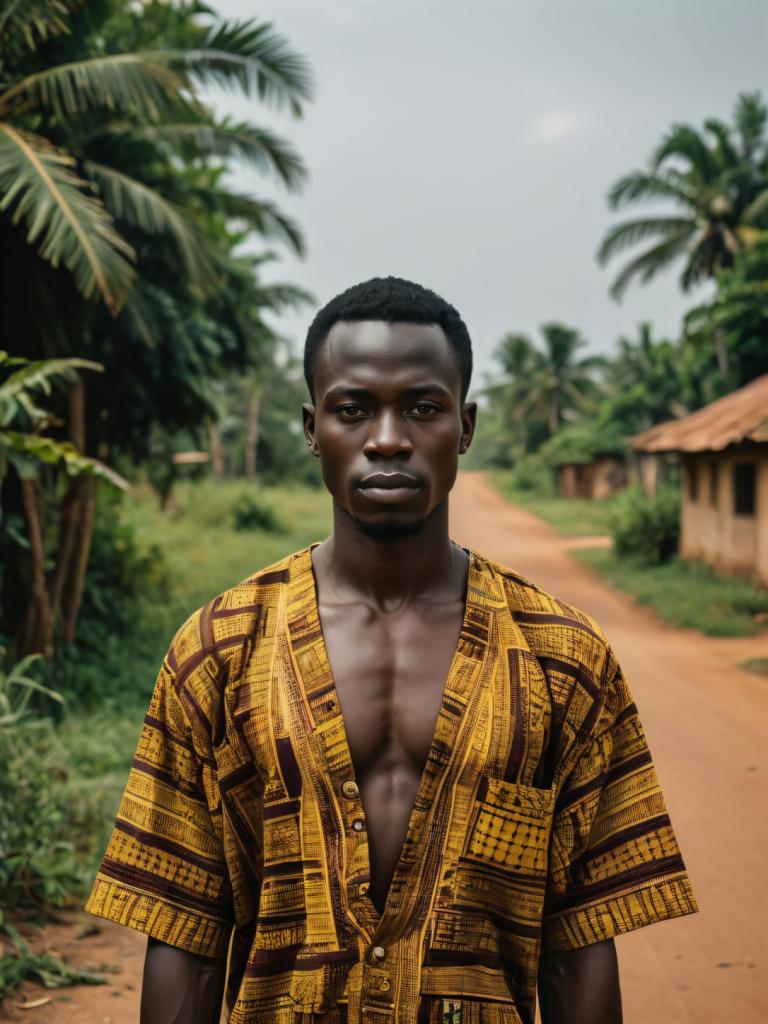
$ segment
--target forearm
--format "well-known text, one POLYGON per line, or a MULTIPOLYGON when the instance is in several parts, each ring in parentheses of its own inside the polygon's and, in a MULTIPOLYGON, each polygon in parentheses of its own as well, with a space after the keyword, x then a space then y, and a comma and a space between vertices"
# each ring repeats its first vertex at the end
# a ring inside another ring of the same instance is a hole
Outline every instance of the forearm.
POLYGON ((567 952, 543 954, 540 961, 538 981, 538 990, 542 1024, 622 1024, 622 1014, 617 955, 612 939, 567 952))
POLYGON ((140 1024, 219 1024, 226 969, 225 962, 186 952, 149 938, 144 967, 141 1002, 140 1024))

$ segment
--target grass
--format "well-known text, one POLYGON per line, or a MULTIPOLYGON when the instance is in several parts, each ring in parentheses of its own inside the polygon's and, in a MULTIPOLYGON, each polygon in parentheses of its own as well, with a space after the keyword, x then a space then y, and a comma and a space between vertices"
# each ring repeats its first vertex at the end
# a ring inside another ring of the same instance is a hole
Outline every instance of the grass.
POLYGON ((126 511, 126 519, 134 525, 142 544, 159 546, 171 572, 172 602, 169 618, 176 619, 174 629, 189 614, 212 597, 281 557, 327 535, 331 528, 330 499, 325 490, 296 485, 262 488, 239 481, 203 481, 179 485, 175 491, 175 507, 172 514, 163 513, 149 490, 138 490, 126 511), (252 496, 271 509, 280 528, 277 532, 236 530, 232 511, 243 496, 252 496))
POLYGON ((510 471, 494 470, 489 473, 489 478, 494 487, 509 501, 542 519, 563 535, 571 537, 604 535, 609 532, 608 525, 609 517, 614 499, 610 498, 601 500, 571 499, 554 495, 550 496, 516 488, 510 471))
MULTIPOLYGON (((638 604, 652 608, 666 623, 682 628, 693 629, 710 636, 750 636, 757 633, 761 624, 756 617, 768 611, 768 591, 758 589, 743 580, 717 573, 704 563, 674 559, 661 565, 640 564, 625 558, 617 558, 611 550, 589 548, 571 551, 572 556, 592 567, 610 584, 633 595, 638 604)), ((757 659, 768 663, 768 659, 757 659)))
POLYGON ((181 483, 175 492, 175 507, 172 514, 162 512, 150 490, 137 488, 125 507, 125 519, 135 527, 141 545, 159 547, 170 574, 170 599, 161 606, 143 608, 144 622, 137 622, 136 636, 118 636, 105 666, 124 680, 119 697, 110 697, 91 709, 74 709, 61 723, 57 732, 67 755, 69 798, 75 821, 96 833, 91 841, 81 834, 79 848, 85 885, 89 882, 106 843, 127 776, 150 693, 164 653, 176 629, 200 605, 247 576, 315 540, 321 539, 330 531, 330 501, 326 491, 302 486, 256 488, 237 481, 181 483), (279 528, 276 532, 236 530, 232 510, 245 493, 272 509, 279 528))
POLYGON ((739 667, 759 675, 768 677, 768 658, 756 658, 754 659, 749 659, 739 663, 739 667))
POLYGON ((173 514, 162 513, 151 491, 137 488, 123 507, 123 517, 135 528, 141 548, 156 548, 167 566, 168 588, 140 596, 136 613, 120 631, 109 620, 108 611, 89 629, 94 635, 86 656, 75 653, 65 664, 51 666, 47 684, 70 695, 65 710, 56 720, 29 718, 16 727, 15 763, 10 772, 0 772, 0 817, 19 824, 4 830, 0 820, 0 847, 5 833, 18 867, 8 875, 6 891, 0 898, 0 933, 5 908, 37 915, 49 905, 80 905, 91 884, 111 831, 157 671, 174 632, 198 606, 249 575, 330 532, 331 504, 326 491, 303 486, 257 488, 238 482, 205 482, 180 484, 173 514), (233 508, 243 493, 271 510, 272 529, 236 530, 233 508))

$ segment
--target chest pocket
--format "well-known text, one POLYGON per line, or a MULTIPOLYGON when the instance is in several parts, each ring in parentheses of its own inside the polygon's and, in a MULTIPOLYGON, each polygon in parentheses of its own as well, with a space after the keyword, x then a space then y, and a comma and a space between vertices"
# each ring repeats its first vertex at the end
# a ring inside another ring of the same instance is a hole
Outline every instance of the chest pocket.
POLYGON ((472 864, 533 885, 546 882, 549 837, 552 821, 555 793, 551 790, 498 779, 489 779, 482 797, 477 799, 471 813, 461 857, 462 863, 471 870, 472 864))
POLYGON ((554 809, 554 791, 499 779, 489 779, 484 793, 476 800, 469 817, 467 832, 457 866, 454 884, 454 908, 459 910, 467 949, 482 950, 496 963, 518 1007, 532 1006, 535 999, 534 976, 522 966, 536 961, 539 947, 540 925, 547 879, 549 841, 554 809))

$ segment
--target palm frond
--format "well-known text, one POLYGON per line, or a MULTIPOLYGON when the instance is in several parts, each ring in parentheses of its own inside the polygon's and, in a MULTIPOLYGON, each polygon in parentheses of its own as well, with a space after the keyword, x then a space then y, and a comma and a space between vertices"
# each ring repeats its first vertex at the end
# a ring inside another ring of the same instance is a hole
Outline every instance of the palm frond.
POLYGON ((55 66, 33 73, 0 93, 0 117, 7 116, 17 105, 31 103, 52 111, 60 119, 95 109, 135 112, 150 120, 156 120, 183 104, 184 79, 153 53, 111 54, 55 66))
POLYGON ((704 122, 704 129, 714 137, 717 143, 717 158, 721 170, 725 171, 738 165, 740 161, 740 157, 733 144, 729 128, 722 122, 716 119, 709 119, 704 122))
POLYGON ((237 156, 260 170, 274 173, 288 188, 298 188, 306 178, 306 167, 292 146, 270 130, 257 127, 244 122, 236 123, 227 120, 206 123, 199 117, 187 121, 151 124, 132 129, 128 133, 129 139, 148 140, 155 142, 167 141, 174 146, 188 144, 194 147, 198 153, 208 156, 226 157, 237 156))
POLYGON ((649 237, 661 236, 666 237, 679 235, 684 239, 693 231, 693 225, 687 218, 657 217, 624 222, 614 226, 606 234, 597 253, 598 262, 603 265, 618 252, 622 251, 649 237))
POLYGON ((210 255, 211 243, 195 227, 185 213, 155 190, 134 178, 111 167, 91 161, 85 161, 84 168, 100 190, 105 205, 114 218, 125 221, 150 235, 164 234, 177 246, 185 271, 192 284, 208 292, 217 276, 210 255))
POLYGON ((33 424, 48 418, 49 412, 34 405, 33 395, 39 391, 48 396, 53 388, 53 383, 58 380, 73 381, 77 378, 77 371, 83 369, 102 371, 101 364, 77 358, 54 359, 31 361, 21 358, 11 357, 8 352, 0 349, 0 425, 8 427, 22 410, 33 424))
POLYGON ((759 92, 740 94, 734 109, 734 121, 741 143, 743 154, 748 160, 752 159, 761 143, 765 143, 765 134, 768 121, 768 109, 759 92))
POLYGON ((742 217, 742 221, 746 224, 753 224, 764 212, 768 207, 768 188, 761 191, 750 203, 743 212, 742 217))
POLYGON ((302 255, 304 251, 303 236, 299 227, 291 218, 283 214, 274 203, 264 200, 257 200, 245 194, 227 191, 213 187, 191 186, 185 190, 191 196, 195 196, 208 208, 219 211, 229 219, 240 224, 266 238, 277 238, 289 245, 297 255, 302 255))
POLYGON ((685 160, 696 179, 704 183, 709 183, 716 177, 718 169, 713 155, 700 133, 694 127, 684 124, 678 124, 673 126, 654 154, 652 164, 653 171, 657 172, 661 164, 670 158, 679 158, 685 160))
POLYGON ((641 199, 672 199, 688 205, 694 205, 695 201, 692 197, 672 175, 662 175, 640 171, 635 171, 624 176, 613 185, 608 194, 608 202, 611 209, 616 209, 627 203, 641 199))
POLYGON ((685 232, 678 235, 673 235, 628 263, 622 270, 611 286, 610 293, 615 300, 619 301, 631 280, 637 276, 643 284, 653 278, 657 272, 670 263, 683 252, 688 233, 688 224, 685 232))
POLYGON ((707 225, 691 243, 689 255, 681 277, 681 285, 684 291, 689 289, 692 285, 712 276, 715 270, 725 265, 728 252, 721 244, 720 232, 711 225, 707 225))
POLYGON ((60 0, 10 0, 0 15, 0 38, 4 46, 8 37, 22 38, 27 49, 32 50, 39 44, 56 35, 68 31, 67 18, 73 5, 72 1, 60 0))
POLYGON ((304 58, 292 50, 287 40, 274 31, 271 23, 251 20, 243 22, 224 22, 212 27, 201 48, 177 55, 184 63, 190 74, 204 85, 234 86, 249 95, 256 93, 260 99, 273 103, 278 108, 287 103, 295 115, 301 115, 302 102, 311 98, 312 90, 311 72, 304 58))
POLYGON ((287 308, 296 309, 306 305, 312 305, 316 301, 313 295, 301 287, 288 283, 275 283, 267 285, 259 284, 255 296, 255 302, 261 308, 266 308, 279 313, 287 308))
POLYGON ((111 218, 98 198, 86 191, 87 184, 75 174, 71 157, 54 147, 44 138, 0 122, 0 211, 9 213, 14 224, 25 223, 27 243, 36 247, 41 257, 53 266, 64 266, 72 274, 77 287, 86 298, 98 292, 112 311, 116 311, 125 301, 134 276, 131 262, 134 258, 134 251, 117 231, 111 218))
POLYGON ((14 456, 21 456, 43 464, 54 465, 62 464, 70 476, 83 474, 93 475, 121 490, 129 490, 129 484, 122 476, 100 461, 83 455, 69 442, 61 442, 47 437, 0 429, 0 449, 14 461, 14 456))

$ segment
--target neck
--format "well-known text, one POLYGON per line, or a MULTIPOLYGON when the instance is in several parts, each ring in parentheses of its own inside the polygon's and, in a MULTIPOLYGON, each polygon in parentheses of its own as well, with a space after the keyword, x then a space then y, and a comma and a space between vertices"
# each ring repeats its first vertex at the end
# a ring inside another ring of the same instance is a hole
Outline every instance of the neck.
POLYGON ((347 512, 334 502, 334 531, 315 551, 315 558, 323 564, 324 573, 337 591, 351 591, 366 597, 381 605, 394 599, 400 601, 438 593, 451 583, 466 564, 466 553, 450 541, 448 527, 448 498, 435 508, 417 534, 386 541, 374 539, 361 532, 347 512))

